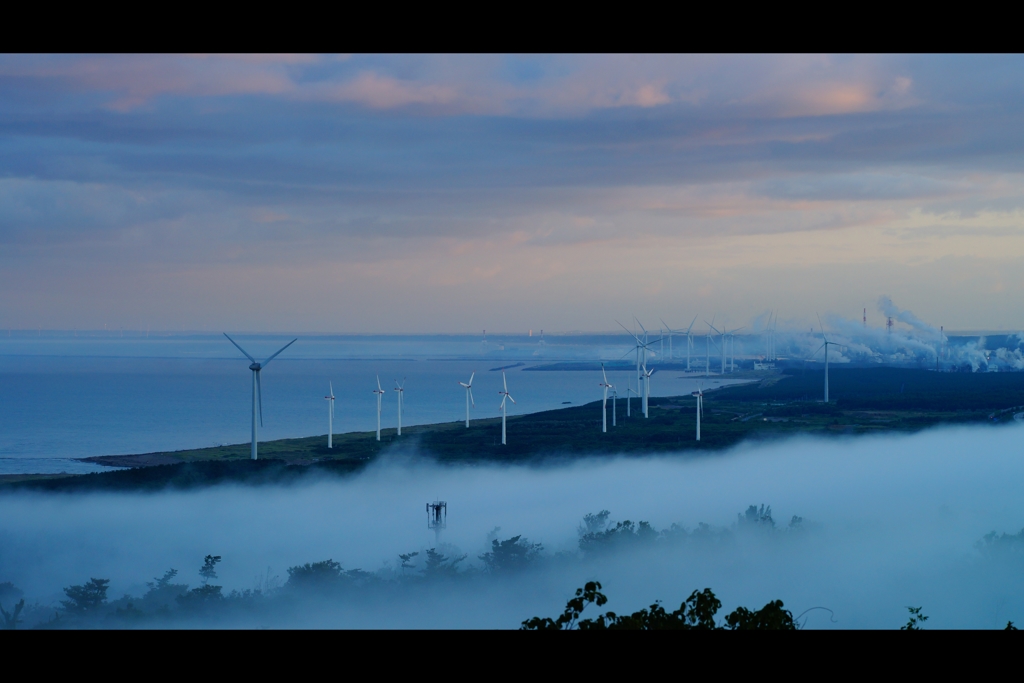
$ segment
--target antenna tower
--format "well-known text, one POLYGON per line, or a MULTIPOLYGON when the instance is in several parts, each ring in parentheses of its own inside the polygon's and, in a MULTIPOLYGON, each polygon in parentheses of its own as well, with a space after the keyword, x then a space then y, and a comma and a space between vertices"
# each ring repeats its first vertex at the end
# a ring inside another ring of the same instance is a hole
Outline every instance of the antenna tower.
POLYGON ((436 544, 439 544, 441 530, 446 528, 446 501, 435 500, 434 502, 426 504, 426 508, 428 525, 428 529, 433 529, 435 533, 436 544))

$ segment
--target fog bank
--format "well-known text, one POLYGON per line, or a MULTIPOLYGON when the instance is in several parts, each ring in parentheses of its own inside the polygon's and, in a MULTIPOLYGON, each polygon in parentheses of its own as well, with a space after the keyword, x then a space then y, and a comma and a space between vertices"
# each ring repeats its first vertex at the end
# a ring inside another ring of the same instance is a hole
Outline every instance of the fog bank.
POLYGON ((448 525, 441 538, 445 552, 469 554, 461 566, 477 565, 495 526, 500 540, 520 534, 544 546, 545 559, 524 573, 500 580, 483 578, 407 588, 392 601, 317 602, 286 616, 263 615, 236 626, 433 627, 515 627, 525 618, 558 613, 574 589, 590 578, 602 581, 614 612, 632 611, 659 599, 675 607, 694 589, 712 587, 727 609, 781 599, 796 613, 821 604, 835 611, 835 624, 820 612, 810 614, 808 628, 895 628, 906 621, 906 605, 923 605, 931 627, 993 628, 1024 619, 1024 578, 1019 557, 998 559, 981 553, 974 545, 989 531, 1016 533, 1024 524, 1022 429, 1012 427, 942 429, 911 435, 819 441, 804 439, 741 447, 721 456, 601 459, 547 468, 439 467, 425 460, 386 458, 350 480, 323 479, 289 487, 248 488, 223 487, 192 492, 148 495, 2 495, 0 501, 0 582, 13 581, 29 599, 56 605, 62 587, 99 577, 111 579, 110 598, 146 592, 144 583, 174 566, 181 581, 196 585, 203 556, 212 552, 225 558, 218 568, 225 590, 253 588, 258 576, 287 578, 287 567, 332 558, 346 568, 395 575, 399 554, 434 547, 434 534, 426 528, 425 503, 438 498, 448 501, 448 525), (730 528, 747 505, 768 503, 780 528, 796 514, 804 519, 803 532, 766 535, 735 533, 718 543, 659 543, 579 560, 577 528, 584 514, 608 508, 612 520, 649 521, 659 531, 677 523, 692 529, 700 522, 730 528))

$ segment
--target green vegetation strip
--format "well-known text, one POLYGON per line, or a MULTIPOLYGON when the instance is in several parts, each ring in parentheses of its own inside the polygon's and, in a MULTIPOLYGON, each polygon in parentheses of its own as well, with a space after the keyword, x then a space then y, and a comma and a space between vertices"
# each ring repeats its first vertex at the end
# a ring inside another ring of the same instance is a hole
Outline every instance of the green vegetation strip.
POLYGON ((796 371, 766 376, 758 382, 706 391, 701 442, 695 441, 695 399, 690 395, 650 399, 649 419, 642 417, 639 400, 633 399, 631 417, 626 417, 625 400, 617 401, 618 426, 611 427, 612 406, 609 401, 608 433, 601 433, 601 402, 512 417, 508 421, 508 445, 501 445, 499 418, 474 420, 468 430, 462 422, 405 427, 400 438, 394 429, 384 429, 379 443, 371 431, 335 435, 333 449, 326 448, 326 435, 260 443, 261 461, 249 461, 249 444, 150 454, 88 458, 93 462, 132 469, 74 476, 61 475, 0 478, 3 489, 26 488, 60 491, 190 488, 230 481, 248 484, 288 482, 314 471, 342 475, 357 472, 385 452, 453 464, 490 463, 536 463, 605 455, 644 455, 666 451, 696 455, 727 448, 743 441, 777 439, 802 434, 821 436, 915 431, 943 424, 1003 423, 1012 421, 1015 411, 1024 411, 1024 373, 947 373, 895 368, 841 368, 830 370, 830 404, 822 403, 823 371, 796 371))

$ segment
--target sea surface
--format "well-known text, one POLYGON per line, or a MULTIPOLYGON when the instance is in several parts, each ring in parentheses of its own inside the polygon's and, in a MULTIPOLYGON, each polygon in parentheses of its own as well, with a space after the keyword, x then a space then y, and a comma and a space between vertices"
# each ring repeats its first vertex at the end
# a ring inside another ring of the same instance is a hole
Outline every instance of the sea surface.
MULTIPOLYGON (((76 460, 83 457, 169 451, 246 442, 250 441, 252 384, 249 362, 220 335, 192 335, 168 338, 76 337, 68 334, 0 338, 0 474, 103 471, 108 468, 76 460)), ((375 429, 377 376, 383 389, 382 428, 397 425, 396 380, 405 384, 403 426, 464 420, 466 391, 460 386, 474 371, 472 418, 498 417, 503 366, 513 399, 509 415, 524 414, 600 400, 600 371, 528 371, 534 367, 561 360, 618 360, 631 355, 628 340, 603 337, 540 345, 536 338, 481 343, 479 339, 403 337, 301 339, 262 371, 263 419, 260 441, 326 434, 328 429, 327 395, 333 385, 335 400, 334 433, 375 429)), ((699 382, 712 388, 730 380, 666 370, 652 376, 651 392, 655 397, 693 392, 699 382)), ((237 336, 237 340, 260 361, 288 341, 286 337, 237 336)), ((637 388, 635 373, 621 370, 607 373, 620 395, 618 411, 625 416, 626 385, 637 388)), ((635 397, 631 402, 635 414, 640 404, 635 397)))

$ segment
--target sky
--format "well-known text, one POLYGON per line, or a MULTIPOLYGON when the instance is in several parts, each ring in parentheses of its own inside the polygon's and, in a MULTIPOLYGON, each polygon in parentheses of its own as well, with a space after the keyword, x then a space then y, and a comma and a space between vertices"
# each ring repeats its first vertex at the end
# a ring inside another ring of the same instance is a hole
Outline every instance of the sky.
POLYGON ((630 315, 681 327, 698 314, 741 326, 767 310, 782 310, 784 318, 812 321, 817 313, 858 319, 866 306, 870 325, 884 324, 878 301, 885 296, 944 329, 1019 329, 1024 318, 1024 230, 1023 58, 1017 56, 623 55, 79 56, 5 55, 0 64, 0 329, 115 329, 359 333, 610 330, 630 315))

